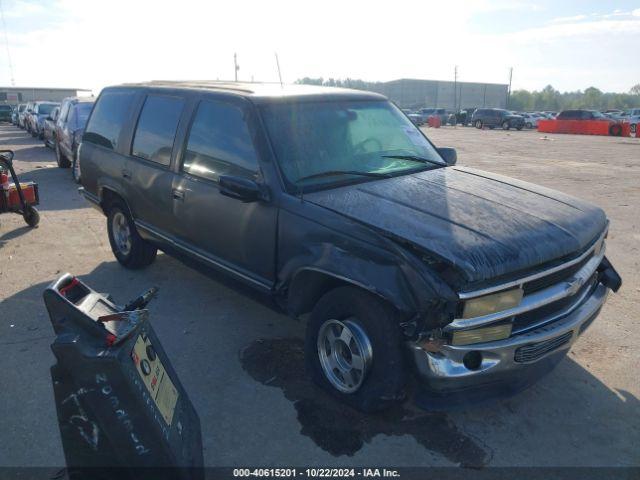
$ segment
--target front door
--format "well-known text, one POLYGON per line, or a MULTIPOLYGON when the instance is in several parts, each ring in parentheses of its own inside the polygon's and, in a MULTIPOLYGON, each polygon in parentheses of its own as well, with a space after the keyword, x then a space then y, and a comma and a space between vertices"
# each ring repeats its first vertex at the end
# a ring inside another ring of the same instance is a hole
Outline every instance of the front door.
POLYGON ((244 99, 201 99, 196 109, 181 157, 181 165, 173 180, 173 202, 178 238, 198 256, 220 269, 233 273, 248 282, 269 289, 274 281, 276 238, 277 208, 268 202, 246 202, 221 195, 218 182, 221 175, 229 175, 251 179, 260 183, 261 177, 258 157, 253 140, 252 109, 244 99))

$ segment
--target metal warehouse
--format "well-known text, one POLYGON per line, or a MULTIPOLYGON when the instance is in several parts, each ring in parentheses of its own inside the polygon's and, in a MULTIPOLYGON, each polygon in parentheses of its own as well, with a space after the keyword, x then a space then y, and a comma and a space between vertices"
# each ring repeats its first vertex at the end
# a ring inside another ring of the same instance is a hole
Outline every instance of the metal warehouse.
POLYGON ((383 94, 402 108, 440 107, 453 111, 462 108, 483 107, 506 108, 508 84, 500 84, 412 79, 400 79, 377 84, 371 89, 383 94))
POLYGON ((79 88, 53 88, 31 87, 0 87, 0 104, 7 104, 14 105, 25 102, 38 100, 60 102, 66 97, 85 96, 90 94, 92 90, 79 88))

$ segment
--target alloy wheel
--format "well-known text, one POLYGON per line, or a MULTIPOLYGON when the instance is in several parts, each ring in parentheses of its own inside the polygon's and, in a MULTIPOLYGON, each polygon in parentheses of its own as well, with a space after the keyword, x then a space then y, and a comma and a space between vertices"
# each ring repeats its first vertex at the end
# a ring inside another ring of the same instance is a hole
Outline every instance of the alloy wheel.
POLYGON ((371 343, 365 331, 352 319, 342 321, 330 319, 323 323, 319 331, 317 342, 317 348, 320 362, 324 375, 333 387, 344 393, 354 393, 361 387, 373 358, 373 353, 371 343))
POLYGON ((116 246, 116 247, 121 254, 126 256, 130 253, 132 244, 131 231, 128 220, 123 212, 119 211, 113 216, 112 223, 112 228, 113 236, 116 246))

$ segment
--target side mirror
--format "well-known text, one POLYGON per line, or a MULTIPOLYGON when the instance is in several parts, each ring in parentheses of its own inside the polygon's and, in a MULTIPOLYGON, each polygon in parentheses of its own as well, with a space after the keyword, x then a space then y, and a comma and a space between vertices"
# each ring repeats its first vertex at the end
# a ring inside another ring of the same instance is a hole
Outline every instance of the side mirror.
POLYGON ((457 151, 453 148, 447 147, 443 147, 437 149, 440 155, 448 166, 454 166, 457 162, 457 151))
POLYGON ((240 200, 244 202, 252 202, 260 200, 267 200, 266 196, 258 183, 250 179, 236 176, 220 176, 219 179, 220 193, 223 195, 240 200))

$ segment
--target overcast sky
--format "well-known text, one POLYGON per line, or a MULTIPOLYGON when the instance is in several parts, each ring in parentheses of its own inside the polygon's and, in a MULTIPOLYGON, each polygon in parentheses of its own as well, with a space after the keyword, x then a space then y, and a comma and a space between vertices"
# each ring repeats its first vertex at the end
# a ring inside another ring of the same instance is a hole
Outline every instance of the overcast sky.
POLYGON ((278 52, 284 82, 291 82, 303 76, 345 78, 386 81, 398 78, 453 79, 454 64, 459 66, 459 80, 507 83, 509 67, 514 67, 513 88, 540 89, 549 84, 563 91, 596 87, 606 91, 627 91, 640 81, 640 0, 630 1, 485 0, 467 1, 339 0, 293 1, 261 0, 202 1, 82 0, 2 0, 9 49, 0 49, 0 85, 10 85, 9 54, 16 86, 63 86, 93 88, 96 94, 105 85, 154 79, 233 79, 233 52, 238 54, 240 80, 277 81, 274 52, 278 52))

